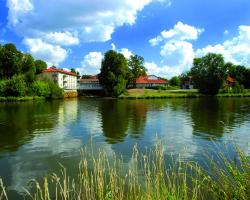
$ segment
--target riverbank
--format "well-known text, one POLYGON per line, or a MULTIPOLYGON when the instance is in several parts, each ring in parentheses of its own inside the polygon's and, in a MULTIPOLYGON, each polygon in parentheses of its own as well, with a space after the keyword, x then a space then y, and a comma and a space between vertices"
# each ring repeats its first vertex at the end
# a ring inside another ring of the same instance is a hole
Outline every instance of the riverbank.
POLYGON ((11 97, 12 96, 8 97, 0 97, 0 102, 14 102, 29 101, 39 100, 43 100, 47 99, 45 97, 33 96, 16 97, 11 97))
MULTIPOLYGON (((58 199, 72 200, 81 199, 98 199, 100 200, 113 199, 121 200, 126 199, 179 199, 186 200, 191 199, 195 200, 210 199, 248 199, 250 195, 250 158, 241 151, 236 148, 236 155, 235 159, 230 159, 225 154, 221 155, 218 163, 211 159, 208 165, 208 169, 205 169, 197 163, 190 161, 182 161, 179 157, 175 158, 173 157, 171 161, 166 164, 163 148, 161 145, 156 145, 156 147, 146 153, 140 152, 135 146, 133 149, 131 166, 124 167, 122 159, 114 155, 110 161, 110 155, 106 152, 100 150, 99 154, 95 156, 90 153, 85 149, 81 151, 81 160, 77 167, 79 170, 78 174, 75 178, 68 174, 66 168, 62 166, 60 174, 53 173, 43 178, 43 181, 33 181, 28 185, 33 187, 33 192, 24 189, 25 199, 47 199, 45 200, 58 199), (234 162, 237 158, 237 163, 234 162)), ((0 176, 0 200, 7 200, 9 191, 4 186, 3 181, 0 176)))
MULTIPOLYGON (((178 90, 163 90, 145 89, 129 89, 126 94, 123 94, 118 97, 120 99, 155 99, 160 98, 158 99, 165 98, 192 98, 207 97, 210 95, 204 95, 198 92, 199 91, 194 89, 192 90, 186 90, 182 89, 178 90)), ((220 93, 215 96, 217 97, 250 97, 250 92, 248 91, 244 93, 220 93)))

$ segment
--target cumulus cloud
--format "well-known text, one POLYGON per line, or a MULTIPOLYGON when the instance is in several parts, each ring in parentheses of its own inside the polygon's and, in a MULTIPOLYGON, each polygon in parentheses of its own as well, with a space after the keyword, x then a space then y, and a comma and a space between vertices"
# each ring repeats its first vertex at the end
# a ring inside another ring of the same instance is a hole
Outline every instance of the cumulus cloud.
POLYGON ((149 74, 153 74, 158 76, 170 78, 170 77, 180 74, 182 71, 181 70, 177 68, 173 68, 168 66, 157 66, 157 64, 153 62, 145 62, 145 64, 144 65, 147 70, 148 75, 149 74))
POLYGON ((181 22, 179 22, 171 29, 162 31, 161 34, 150 40, 149 39, 149 43, 153 46, 160 45, 161 50, 160 51, 160 55, 162 56, 161 65, 166 67, 162 67, 162 69, 158 69, 158 72, 168 76, 167 73, 174 75, 180 74, 183 71, 188 70, 192 66, 193 58, 195 57, 195 53, 191 41, 197 40, 199 36, 204 30, 181 22))
POLYGON ((224 43, 220 44, 213 45, 209 45, 196 51, 196 56, 200 57, 205 55, 208 53, 219 53, 223 55, 226 61, 228 61, 232 62, 236 64, 240 64, 248 66, 250 66, 250 53, 249 55, 250 49, 250 26, 239 26, 238 31, 238 36, 235 37, 230 40, 226 40, 224 43))
POLYGON ((80 73, 84 74, 88 74, 93 75, 98 74, 100 72, 101 64, 103 57, 102 53, 100 52, 90 52, 86 55, 85 55, 81 63, 81 67, 77 69, 80 73))
POLYGON ((40 39, 31 38, 27 38, 22 42, 29 48, 29 52, 37 59, 41 59, 47 62, 48 65, 57 65, 66 59, 68 54, 66 50, 57 45, 52 45, 48 43, 47 43, 40 39))
MULTIPOLYGON (((34 1, 30 0, 7 0, 7 7, 9 8, 8 19, 8 24, 20 34, 26 37, 35 37, 36 35, 69 31, 67 32, 77 31, 83 41, 105 41, 109 40, 116 27, 126 24, 134 24, 136 20, 137 14, 140 11, 147 5, 152 2, 158 0, 127 0, 121 1, 105 0, 101 1, 97 0, 88 1, 76 0, 71 1, 65 0, 52 1, 46 0, 38 0, 34 1), (60 8, 57 6, 60 5, 60 8)), ((170 1, 166 0, 164 1, 167 3, 170 1)))
POLYGON ((69 45, 75 45, 79 44, 79 41, 78 37, 74 36, 72 33, 68 32, 57 32, 51 33, 53 32, 49 33, 45 36, 45 38, 46 40, 51 43, 55 44, 68 46, 69 45))
POLYGON ((130 50, 126 48, 122 48, 119 52, 119 53, 123 54, 126 59, 127 59, 131 58, 129 57, 133 55, 132 51, 130 51, 130 50))

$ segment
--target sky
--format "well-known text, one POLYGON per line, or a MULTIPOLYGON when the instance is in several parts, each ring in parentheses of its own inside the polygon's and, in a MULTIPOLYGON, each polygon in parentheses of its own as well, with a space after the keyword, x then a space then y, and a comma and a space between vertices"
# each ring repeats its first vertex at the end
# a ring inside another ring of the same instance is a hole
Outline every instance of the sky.
POLYGON ((144 57, 145 63, 148 73, 168 78, 189 70, 195 57, 201 57, 209 53, 222 53, 226 61, 250 67, 250 0, 211 0, 207 1, 195 0, 72 0, 0 0, 0 44, 14 43, 19 50, 32 54, 37 59, 41 59, 47 62, 48 66, 54 65, 61 68, 76 68, 82 74, 95 74, 99 73, 101 62, 106 51, 112 49, 124 54, 126 58, 136 54, 144 57))

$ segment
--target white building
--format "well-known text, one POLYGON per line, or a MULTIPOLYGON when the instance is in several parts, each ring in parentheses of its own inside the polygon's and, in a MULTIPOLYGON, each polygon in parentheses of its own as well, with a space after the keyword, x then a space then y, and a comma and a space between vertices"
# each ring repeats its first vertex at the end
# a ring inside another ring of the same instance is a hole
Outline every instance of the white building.
POLYGON ((76 90, 77 88, 77 74, 67 71, 61 69, 57 69, 57 68, 52 67, 43 71, 42 74, 43 77, 46 77, 52 80, 59 85, 59 87, 63 88, 65 90, 76 90))

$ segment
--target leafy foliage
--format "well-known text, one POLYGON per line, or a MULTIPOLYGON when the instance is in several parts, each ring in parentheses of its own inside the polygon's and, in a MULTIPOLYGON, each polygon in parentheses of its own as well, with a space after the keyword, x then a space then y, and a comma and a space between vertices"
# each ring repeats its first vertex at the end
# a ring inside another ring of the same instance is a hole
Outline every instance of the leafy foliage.
POLYGON ((127 61, 123 54, 117 52, 113 50, 109 50, 111 51, 106 52, 101 66, 101 72, 98 76, 101 85, 103 85, 106 95, 113 96, 117 96, 124 92, 126 89, 127 80, 126 78, 129 71, 128 64, 127 66, 127 61))
POLYGON ((128 61, 129 72, 128 79, 129 84, 132 84, 134 88, 135 87, 136 81, 137 78, 141 76, 145 76, 147 71, 143 64, 144 64, 144 58, 142 56, 136 55, 132 55, 128 61))
POLYGON ((11 96, 15 97, 20 96, 24 96, 26 92, 26 84, 22 75, 15 75, 10 79, 6 80, 5 85, 5 89, 4 87, 3 92, 4 96, 11 96))
POLYGON ((63 90, 56 84, 49 80, 40 81, 36 81, 36 74, 40 73, 47 68, 47 64, 41 60, 35 60, 30 54, 26 54, 21 52, 17 50, 14 44, 5 44, 4 46, 0 46, 0 79, 2 79, 0 82, 0 96, 11 97, 21 97, 27 95, 33 95, 42 96, 50 98, 63 98, 63 90))
POLYGON ((201 93, 205 94, 216 95, 221 87, 223 82, 225 79, 227 75, 226 69, 223 56, 220 54, 215 54, 211 53, 201 58, 195 58, 193 64, 191 71, 192 76, 196 86, 199 90, 201 93))
POLYGON ((46 62, 45 62, 41 60, 36 60, 35 63, 36 70, 36 74, 40 74, 41 72, 47 68, 47 66, 46 62))
POLYGON ((174 86, 180 86, 181 84, 181 82, 180 77, 176 76, 172 77, 169 81, 169 85, 174 86))

